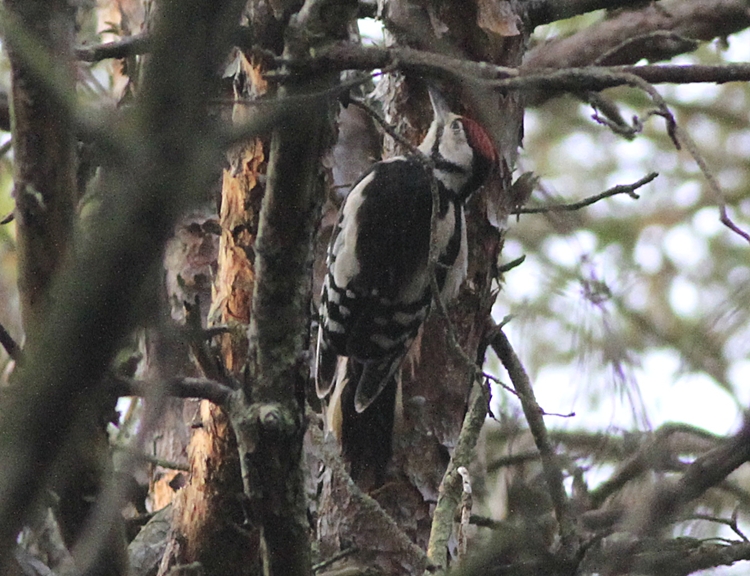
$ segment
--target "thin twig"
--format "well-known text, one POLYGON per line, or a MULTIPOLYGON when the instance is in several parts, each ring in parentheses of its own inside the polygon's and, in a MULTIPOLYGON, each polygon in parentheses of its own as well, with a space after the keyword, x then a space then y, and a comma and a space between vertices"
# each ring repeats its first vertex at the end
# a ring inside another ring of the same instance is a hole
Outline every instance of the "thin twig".
POLYGON ((735 509, 731 518, 727 519, 712 516, 704 514, 692 514, 682 520, 686 521, 693 520, 702 520, 720 524, 727 526, 745 542, 750 542, 745 534, 740 529, 737 522, 737 509, 735 509))
POLYGON ((593 204, 603 199, 620 194, 626 194, 635 200, 640 198, 634 191, 654 180, 659 174, 655 172, 652 172, 639 180, 631 184, 621 185, 617 185, 599 194, 584 199, 578 202, 567 204, 547 205, 545 206, 522 208, 517 209, 514 213, 519 214, 533 214, 564 211, 575 211, 593 204))
POLYGON ((372 106, 362 99, 350 97, 349 102, 362 110, 380 125, 384 132, 392 138, 399 144, 416 156, 425 156, 416 146, 404 137, 391 125, 387 121, 384 117, 375 110, 372 106))
POLYGON ((331 565, 340 560, 360 551, 356 546, 351 546, 340 551, 329 558, 316 564, 312 565, 312 572, 314 573, 319 571, 331 565))
POLYGON ((503 331, 497 329, 490 343, 493 349, 506 369, 521 401, 523 410, 541 457, 545 481, 551 497, 560 529, 561 540, 567 558, 573 558, 577 547, 574 521, 570 511, 568 500, 563 483, 563 474, 551 444, 543 418, 543 412, 536 400, 528 375, 503 331))
POLYGON ((515 259, 502 265, 498 266, 498 274, 504 274, 517 267, 521 265, 526 259, 526 255, 523 255, 515 259))
MULTIPOLYGON (((492 375, 485 372, 481 372, 481 376, 486 380, 490 382, 494 383, 502 388, 508 392, 516 396, 518 395, 515 389, 509 386, 503 382, 498 378, 492 375)), ((464 354, 464 362, 467 363, 468 355, 464 354)), ((472 368, 478 368, 473 362, 472 364, 472 368)), ((459 347, 460 352, 464 351, 459 347)), ((454 346, 458 346, 457 341, 454 346)), ((449 325, 449 329, 451 328, 449 325)))
POLYGON ((708 184, 710 190, 719 209, 720 217, 720 222, 725 226, 748 242, 750 242, 750 234, 737 226, 728 215, 727 208, 726 199, 717 180, 692 138, 687 131, 678 126, 675 126, 675 134, 677 138, 685 147, 699 167, 708 184))

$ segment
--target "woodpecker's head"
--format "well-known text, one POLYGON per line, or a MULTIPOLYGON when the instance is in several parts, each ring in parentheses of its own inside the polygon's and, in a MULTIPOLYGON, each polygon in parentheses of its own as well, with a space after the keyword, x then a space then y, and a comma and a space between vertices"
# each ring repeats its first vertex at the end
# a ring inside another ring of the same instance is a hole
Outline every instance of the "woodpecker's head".
POLYGON ((442 97, 437 91, 429 87, 429 93, 434 113, 434 119, 425 138, 418 148, 425 154, 431 157, 435 165, 435 176, 450 190, 454 191, 461 197, 465 199, 483 184, 498 161, 498 155, 489 134, 475 121, 469 118, 452 113, 442 97))

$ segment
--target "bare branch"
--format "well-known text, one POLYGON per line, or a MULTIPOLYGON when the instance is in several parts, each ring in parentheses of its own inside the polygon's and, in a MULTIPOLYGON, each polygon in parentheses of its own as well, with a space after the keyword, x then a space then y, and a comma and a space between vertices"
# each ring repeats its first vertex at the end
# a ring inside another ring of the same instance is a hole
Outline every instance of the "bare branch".
POLYGON ((652 172, 634 183, 626 185, 617 185, 601 193, 575 203, 542 206, 538 207, 520 208, 513 213, 519 214, 530 214, 565 211, 575 211, 595 203, 603 199, 620 194, 626 194, 634 199, 640 198, 634 191, 654 180, 659 174, 655 172, 652 172))
POLYGON ((146 53, 150 51, 152 47, 152 43, 146 34, 141 34, 127 37, 117 41, 91 46, 83 46, 76 48, 75 53, 77 59, 87 62, 95 62, 107 59, 116 59, 125 58, 146 53))
POLYGON ((446 471, 440 484, 438 499, 433 516, 427 554, 431 563, 443 569, 447 567, 447 544, 452 531, 454 514, 461 501, 463 486, 462 478, 459 468, 468 466, 472 461, 474 449, 488 410, 489 392, 487 386, 476 386, 473 392, 473 399, 464 419, 457 443, 446 471))
POLYGON ((518 71, 514 68, 493 65, 485 62, 478 62, 446 56, 432 52, 400 47, 387 48, 371 46, 365 47, 353 44, 338 44, 310 58, 292 62, 280 59, 279 63, 288 65, 295 74, 306 75, 316 75, 324 71, 389 69, 396 68, 404 71, 437 76, 495 79, 517 76, 518 71))
POLYGON ((654 504, 651 508, 651 514, 642 527, 643 533, 664 525, 671 520, 680 507, 698 497, 710 488, 718 484, 741 465, 750 460, 750 420, 748 420, 737 434, 722 445, 708 452, 693 462, 673 488, 664 490, 655 499, 654 504))
POLYGON ((683 144, 699 167, 706 180, 719 209, 720 220, 725 226, 748 242, 750 242, 750 234, 737 226, 728 215, 726 200, 718 181, 706 162, 692 138, 688 133, 679 126, 675 125, 675 136, 679 142, 683 144))
POLYGON ((526 0, 524 6, 531 28, 580 15, 602 9, 610 9, 625 8, 642 4, 642 0, 526 0))
POLYGON ((208 400, 218 405, 225 405, 233 390, 221 383, 207 378, 176 377, 165 382, 149 382, 116 377, 111 380, 115 391, 120 396, 133 396, 146 397, 159 394, 180 398, 199 398, 208 400))
POLYGON ((528 376, 505 334, 498 328, 491 340, 491 346, 505 367, 520 398, 523 410, 541 457, 545 480, 551 497, 560 529, 560 533, 564 549, 568 558, 572 557, 576 547, 576 537, 575 526, 563 484, 563 475, 553 448, 551 444, 543 418, 543 411, 537 402, 528 376))
POLYGON ((691 514, 683 520, 701 520, 721 524, 727 526, 745 542, 748 543, 750 542, 747 537, 738 526, 737 517, 737 508, 732 515, 732 517, 727 519, 703 514, 691 514))
POLYGON ((339 44, 308 59, 292 62, 281 59, 277 63, 287 65, 295 76, 313 76, 326 71, 392 69, 438 77, 444 77, 482 84, 488 82, 497 88, 513 90, 545 90, 579 92, 587 90, 598 90, 630 83, 621 74, 637 76, 650 83, 721 83, 750 80, 750 63, 732 63, 724 65, 670 65, 551 67, 528 62, 518 69, 450 57, 439 54, 407 48, 364 47, 352 44, 339 44))
POLYGON ((656 431, 653 436, 642 444, 637 452, 624 462, 612 476, 589 494, 593 509, 602 505, 605 500, 631 480, 636 478, 647 470, 658 469, 664 469, 677 461, 677 454, 669 452, 667 443, 672 435, 681 432, 677 427, 665 426, 656 431))
POLYGON ((641 10, 623 11, 567 37, 557 38, 540 44, 527 52, 524 65, 530 68, 561 68, 583 66, 593 63, 603 54, 611 52, 605 64, 631 64, 643 59, 656 61, 668 59, 693 48, 690 44, 674 38, 704 41, 725 37, 750 26, 750 18, 745 0, 679 0, 670 2, 651 2, 641 10), (652 32, 662 32, 661 37, 652 37, 652 32), (625 43, 634 37, 642 41, 625 43), (667 36, 667 32, 674 33, 675 37, 667 36))
POLYGON ((621 66, 609 67, 611 71, 633 74, 652 84, 667 83, 681 84, 690 83, 715 83, 720 84, 730 82, 745 82, 750 80, 750 63, 729 63, 721 65, 655 65, 633 66, 621 66))

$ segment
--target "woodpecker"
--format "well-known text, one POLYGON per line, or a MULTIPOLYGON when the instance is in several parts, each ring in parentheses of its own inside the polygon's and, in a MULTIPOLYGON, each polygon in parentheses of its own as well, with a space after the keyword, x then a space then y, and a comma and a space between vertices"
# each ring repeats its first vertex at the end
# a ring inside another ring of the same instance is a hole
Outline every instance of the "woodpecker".
POLYGON ((484 182, 498 159, 490 136, 475 120, 452 113, 436 90, 429 89, 435 117, 418 151, 432 160, 432 172, 417 154, 395 157, 375 163, 352 188, 342 205, 328 250, 327 271, 322 290, 316 364, 316 390, 321 399, 333 392, 330 404, 340 403, 340 442, 354 480, 369 467, 374 472, 373 484, 381 484, 390 455, 398 370, 433 303, 429 263, 433 186, 437 189, 439 200, 435 236, 437 260, 434 270, 443 303, 454 297, 467 273, 467 243, 464 203, 484 182))

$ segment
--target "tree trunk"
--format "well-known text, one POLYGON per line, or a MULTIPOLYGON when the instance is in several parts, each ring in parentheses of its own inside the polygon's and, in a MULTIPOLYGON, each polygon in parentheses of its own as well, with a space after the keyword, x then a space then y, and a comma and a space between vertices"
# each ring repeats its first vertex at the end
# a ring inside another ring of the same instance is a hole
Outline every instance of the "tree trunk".
MULTIPOLYGON (((432 513, 443 477, 460 432, 474 378, 471 367, 448 343, 446 320, 434 309, 402 369, 400 397, 394 433, 394 454, 385 484, 371 494, 412 542, 426 550, 432 523, 432 513)), ((522 112, 518 96, 501 96, 471 85, 460 86, 447 84, 441 85, 455 111, 478 119, 492 135, 502 161, 499 172, 468 205, 469 274, 458 298, 448 309, 460 345, 466 354, 480 365, 483 361, 483 340, 495 295, 496 263, 502 247, 502 230, 489 222, 503 222, 513 205, 508 199, 513 165, 520 143, 522 112)), ((438 4, 406 0, 390 0, 384 4, 387 34, 392 43, 505 66, 519 66, 528 34, 522 29, 518 2, 455 1, 438 4)), ((385 573, 419 571, 405 559, 404 548, 379 545, 393 539, 385 534, 363 537, 358 523, 352 521, 352 510, 334 469, 324 480, 320 528, 321 548, 327 556, 352 543, 361 551, 344 562, 379 568, 385 573)), ((418 144, 432 120, 424 80, 393 74, 385 79, 386 117, 401 134, 418 144)), ((386 141, 384 157, 401 152, 393 141, 386 141)))
MULTIPOLYGON (((18 248, 19 287, 23 322, 28 341, 32 347, 44 327, 50 307, 50 288, 58 272, 69 260, 77 200, 75 139, 69 99, 75 94, 76 67, 73 50, 75 37, 75 8, 66 1, 43 2, 10 0, 5 4, 16 19, 17 32, 9 38, 9 55, 11 62, 12 129, 15 161, 14 190, 18 248), (23 35, 53 56, 59 83, 52 89, 43 58, 34 57, 23 35)), ((77 432, 68 448, 71 452, 67 467, 57 470, 52 485, 59 498, 56 515, 66 546, 71 549, 84 529, 104 480, 112 474, 106 425, 114 410, 115 398, 107 398, 70 417, 77 421, 77 432)), ((109 528, 108 544, 96 561, 100 573, 114 576, 125 572, 126 559, 122 525, 118 523, 109 528)))
MULTIPOLYGON (((168 552, 160 568, 160 574, 165 574, 174 563, 200 562, 206 574, 260 574, 259 530, 246 527, 245 511, 237 495, 243 493, 236 438, 224 409, 204 400, 199 411, 199 425, 194 432, 188 448, 190 463, 190 480, 175 498, 172 533, 168 552)), ((230 332, 221 336, 218 364, 212 365, 216 360, 209 358, 200 366, 210 378, 223 379, 227 372, 239 382, 245 363, 248 343, 246 333, 250 320, 250 308, 255 277, 253 252, 264 188, 260 182, 266 163, 265 145, 259 137, 238 145, 229 152, 229 167, 223 171, 219 222, 221 233, 212 302, 208 316, 209 323, 230 326, 230 332)), ((235 56, 235 97, 238 101, 234 108, 233 117, 238 122, 245 120, 246 101, 253 89, 262 92, 266 88, 253 81, 261 79, 259 72, 239 50, 235 56)))

